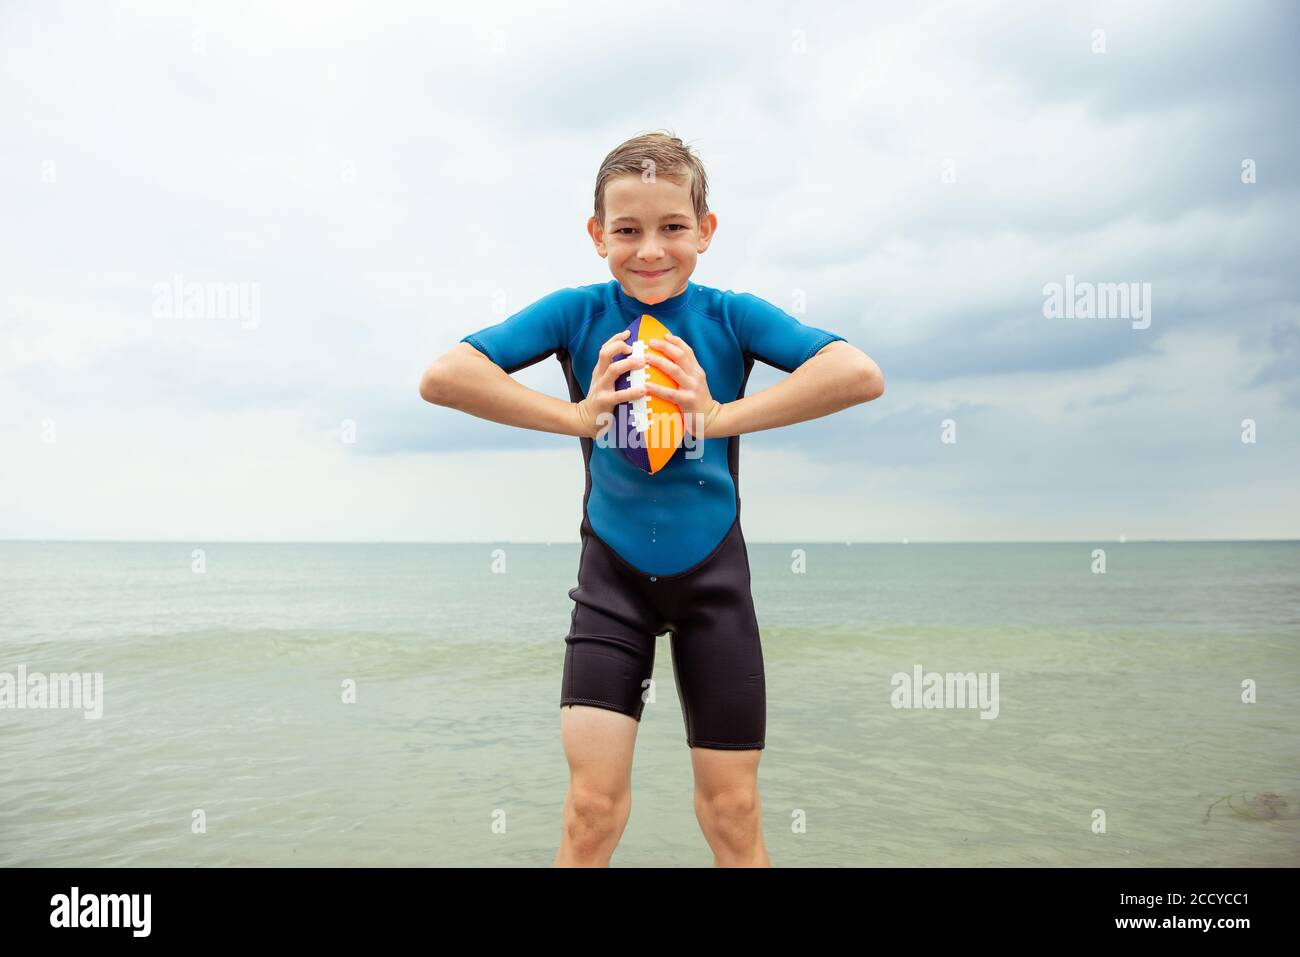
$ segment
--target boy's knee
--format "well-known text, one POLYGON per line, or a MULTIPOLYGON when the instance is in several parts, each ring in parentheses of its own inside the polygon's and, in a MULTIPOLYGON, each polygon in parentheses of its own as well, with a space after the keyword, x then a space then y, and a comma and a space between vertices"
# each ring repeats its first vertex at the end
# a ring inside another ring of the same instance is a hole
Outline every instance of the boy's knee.
POLYGON ((748 825, 758 816, 758 795, 756 789, 747 787, 736 787, 722 790, 709 795, 697 793, 697 806, 712 818, 722 823, 732 822, 738 825, 748 825))
POLYGON ((587 787, 574 787, 568 807, 566 826, 571 839, 580 844, 599 844, 618 832, 630 808, 630 796, 625 793, 617 794, 587 787))

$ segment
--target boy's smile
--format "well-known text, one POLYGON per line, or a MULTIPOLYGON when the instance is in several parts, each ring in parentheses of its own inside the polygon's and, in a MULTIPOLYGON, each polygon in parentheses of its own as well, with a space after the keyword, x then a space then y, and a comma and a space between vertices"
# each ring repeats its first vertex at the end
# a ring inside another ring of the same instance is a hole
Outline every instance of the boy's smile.
POLYGON ((716 226, 717 216, 709 211, 702 222, 697 222, 692 203, 689 175, 678 177, 680 184, 665 174, 646 182, 639 174, 629 173, 610 180, 605 189, 605 224, 599 223, 594 216, 589 220, 588 229, 598 253, 609 260, 611 272, 627 295, 647 304, 662 302, 685 291, 699 254, 707 249, 716 226))

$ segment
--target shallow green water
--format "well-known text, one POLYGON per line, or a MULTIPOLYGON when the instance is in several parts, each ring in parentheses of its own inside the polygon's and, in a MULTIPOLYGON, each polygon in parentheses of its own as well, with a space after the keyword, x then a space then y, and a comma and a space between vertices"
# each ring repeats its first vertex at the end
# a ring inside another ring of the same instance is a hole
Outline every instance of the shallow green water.
MULTIPOLYGON (((192 571, 191 544, 0 543, 0 672, 103 672, 103 717, 94 721, 71 709, 0 709, 0 865, 389 865, 548 866, 554 858, 568 773, 559 739, 559 686, 579 550, 576 545, 206 545, 206 573, 192 571), (493 548, 504 549, 506 573, 492 573, 493 548), (343 682, 356 682, 356 704, 341 702, 343 682), (195 810, 206 815, 206 833, 192 833, 195 810)), ((1230 794, 1269 792, 1300 800, 1300 543, 941 545, 748 545, 766 662, 769 728, 760 773, 767 845, 775 865, 1300 865, 1300 819, 1251 820, 1212 802, 1230 794), (891 675, 923 671, 998 674, 997 718, 981 719, 978 709, 902 709, 891 706, 891 675), (807 572, 791 572, 793 547, 807 550, 807 572), (1095 546, 1107 550, 1105 575, 1090 571, 1095 546), (1244 680, 1256 682, 1258 703, 1241 703, 1244 680), (1095 810, 1105 811, 1106 833, 1092 833, 1095 810)), ((712 859, 693 815, 690 761, 665 638, 660 640, 654 700, 638 733, 632 816, 613 864, 709 866, 712 859)))

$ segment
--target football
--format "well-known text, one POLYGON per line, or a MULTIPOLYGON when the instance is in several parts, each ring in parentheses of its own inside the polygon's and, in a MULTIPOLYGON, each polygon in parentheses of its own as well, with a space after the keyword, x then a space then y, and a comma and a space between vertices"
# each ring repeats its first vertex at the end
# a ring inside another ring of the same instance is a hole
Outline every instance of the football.
MULTIPOLYGON (((684 435, 684 428, 680 408, 674 403, 651 393, 639 399, 621 404, 617 410, 616 437, 619 449, 632 464, 647 473, 654 474, 667 465, 680 446, 684 435)), ((664 339, 671 331, 650 314, 644 314, 628 327, 629 335, 625 341, 632 347, 632 356, 643 357, 648 353, 664 355, 647 344, 653 339, 664 339)), ((655 365, 647 364, 644 368, 631 370, 619 376, 616 383, 617 390, 640 387, 647 381, 674 389, 678 384, 655 365)))

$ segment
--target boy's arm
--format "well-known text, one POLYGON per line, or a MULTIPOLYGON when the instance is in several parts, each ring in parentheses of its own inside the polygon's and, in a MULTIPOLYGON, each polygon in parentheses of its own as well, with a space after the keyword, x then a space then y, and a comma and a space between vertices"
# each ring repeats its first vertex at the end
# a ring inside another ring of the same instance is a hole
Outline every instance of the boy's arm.
POLYGON ((804 324, 771 303, 749 293, 738 294, 730 318, 742 352, 790 374, 762 392, 724 404, 708 428, 707 437, 719 437, 775 428, 824 416, 879 397, 885 388, 881 371, 871 358, 834 332, 804 324))
POLYGON ((778 383, 756 393, 725 403, 708 429, 707 438, 719 438, 770 429, 814 419, 878 398, 885 391, 885 381, 879 367, 865 352, 841 339, 835 339, 778 383))
POLYGON ((425 400, 503 424, 556 434, 588 436, 577 405, 529 388, 512 378, 513 374, 567 347, 574 327, 583 317, 586 298, 580 289, 566 288, 550 293, 503 320, 462 337, 459 343, 432 364, 421 379, 420 394, 425 400))
POLYGON ((434 362, 422 376, 419 393, 425 401, 466 412, 476 416, 512 426, 572 436, 589 436, 579 415, 577 405, 524 386, 472 345, 463 340, 434 362))
POLYGON ((828 415, 857 404, 878 398, 884 391, 883 375, 874 360, 844 340, 838 339, 827 344, 779 382, 757 393, 724 404, 708 430, 707 438, 723 437, 779 427, 828 415))

